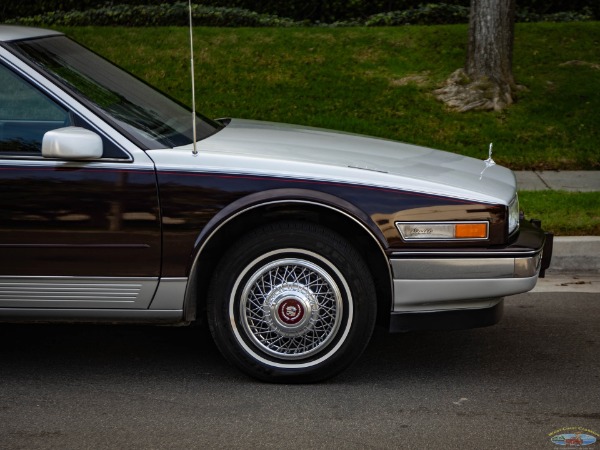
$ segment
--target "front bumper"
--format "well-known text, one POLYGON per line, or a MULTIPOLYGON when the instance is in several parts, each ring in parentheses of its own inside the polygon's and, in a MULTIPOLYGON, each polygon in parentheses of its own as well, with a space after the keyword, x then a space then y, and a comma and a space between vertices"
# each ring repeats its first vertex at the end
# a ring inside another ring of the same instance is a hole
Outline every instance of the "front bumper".
POLYGON ((402 331, 410 329, 468 328, 496 323, 501 315, 501 301, 503 297, 530 291, 551 261, 553 236, 541 230, 537 223, 522 222, 518 237, 514 243, 506 247, 490 249, 448 250, 440 249, 433 250, 397 252, 392 253, 390 260, 393 276, 394 299, 391 314, 390 331, 402 331), (477 315, 482 320, 474 319, 477 315), (431 321, 431 326, 424 325, 431 321))

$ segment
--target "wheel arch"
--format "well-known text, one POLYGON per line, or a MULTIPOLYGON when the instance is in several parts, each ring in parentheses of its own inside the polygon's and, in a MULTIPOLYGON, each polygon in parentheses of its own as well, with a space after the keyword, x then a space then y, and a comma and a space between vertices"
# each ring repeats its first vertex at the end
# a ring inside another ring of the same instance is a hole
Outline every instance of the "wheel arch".
POLYGON ((193 255, 189 263, 189 279, 185 297, 184 310, 185 320, 204 320, 208 287, 215 267, 222 254, 243 234, 262 225, 278 221, 297 220, 320 224, 339 234, 351 243, 364 259, 370 271, 376 290, 378 315, 377 322, 386 326, 392 304, 392 279, 391 270, 385 251, 387 244, 383 235, 371 218, 350 203, 329 194, 303 190, 273 190, 247 196, 229 205, 218 213, 204 228, 196 240, 193 255))

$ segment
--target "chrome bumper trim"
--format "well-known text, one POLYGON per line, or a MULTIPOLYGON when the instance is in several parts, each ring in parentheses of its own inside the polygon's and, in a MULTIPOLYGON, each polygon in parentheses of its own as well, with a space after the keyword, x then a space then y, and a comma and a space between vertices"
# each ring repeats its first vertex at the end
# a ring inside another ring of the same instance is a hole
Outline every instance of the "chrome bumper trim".
POLYGON ((528 278, 482 279, 472 280, 468 279, 450 280, 394 280, 394 305, 393 312, 441 311, 458 309, 485 308, 493 305, 491 298, 503 298, 504 296, 517 294, 529 291, 535 286, 538 276, 528 278))
POLYGON ((427 312, 457 309, 488 308, 504 296, 526 292, 532 289, 537 281, 541 264, 541 251, 530 257, 486 258, 424 258, 421 252, 421 258, 399 259, 391 259, 393 273, 394 299, 393 312, 427 312))
POLYGON ((447 279, 478 279, 501 278, 526 278, 534 276, 538 272, 541 259, 541 253, 531 257, 507 258, 430 258, 392 259, 391 263, 394 279, 426 280, 447 279))
POLYGON ((459 258, 467 256, 475 256, 479 258, 510 257, 528 257, 533 256, 539 253, 539 250, 519 251, 520 252, 510 251, 438 251, 434 250, 430 251, 412 251, 396 251, 391 253, 391 258, 400 258, 409 256, 414 257, 412 256, 426 257, 435 256, 449 258, 459 258))

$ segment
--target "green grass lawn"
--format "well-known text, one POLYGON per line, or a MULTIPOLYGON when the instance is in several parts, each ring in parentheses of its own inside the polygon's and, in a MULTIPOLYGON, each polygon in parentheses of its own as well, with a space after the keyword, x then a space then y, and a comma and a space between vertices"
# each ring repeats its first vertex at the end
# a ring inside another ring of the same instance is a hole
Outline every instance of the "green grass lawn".
MULTIPOLYGON (((460 113, 450 112, 430 94, 456 69, 464 65, 467 41, 467 25, 382 28, 195 28, 196 89, 198 110, 209 117, 240 117, 303 124, 367 134, 433 147, 485 159, 489 143, 494 142, 494 161, 515 170, 600 169, 600 22, 558 24, 543 23, 517 24, 513 62, 515 78, 524 87, 513 106, 501 113, 480 112, 460 113)), ((72 37, 183 102, 191 105, 189 70, 188 30, 184 28, 131 28, 80 27, 61 29, 72 37)), ((525 192, 520 195, 528 216, 542 218, 545 227, 559 234, 600 234, 600 193, 582 194, 525 192)))
POLYGON ((600 235, 600 193, 594 192, 577 193, 561 191, 520 191, 519 196, 520 206, 525 211, 527 219, 536 218, 541 219, 543 228, 548 231, 552 231, 557 235, 600 235))
MULTIPOLYGON (((514 71, 517 82, 525 87, 512 107, 503 113, 475 112, 462 114, 449 112, 430 94, 452 71, 464 65, 467 39, 467 25, 382 28, 196 28, 195 35, 198 110, 211 117, 232 116, 312 125, 374 135, 442 149, 480 158, 487 157, 488 143, 494 141, 495 161, 514 169, 600 169, 600 22, 559 24, 517 24, 514 57, 514 71)), ((122 28, 82 27, 65 29, 68 34, 185 103, 190 104, 188 32, 186 28, 122 28)))

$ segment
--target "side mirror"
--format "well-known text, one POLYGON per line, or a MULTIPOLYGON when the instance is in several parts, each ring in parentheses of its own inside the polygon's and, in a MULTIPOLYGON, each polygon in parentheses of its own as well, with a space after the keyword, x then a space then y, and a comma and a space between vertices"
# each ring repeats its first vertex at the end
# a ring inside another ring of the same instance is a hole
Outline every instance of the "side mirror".
POLYGON ((98 159, 102 157, 103 151, 103 147, 101 137, 96 133, 80 127, 66 127, 49 131, 44 134, 42 144, 42 156, 48 158, 55 158, 71 160, 79 160, 98 159))

